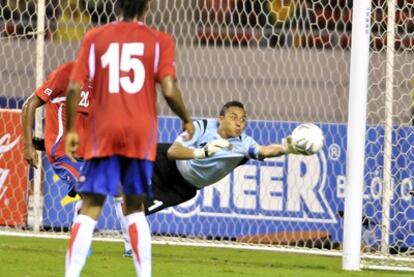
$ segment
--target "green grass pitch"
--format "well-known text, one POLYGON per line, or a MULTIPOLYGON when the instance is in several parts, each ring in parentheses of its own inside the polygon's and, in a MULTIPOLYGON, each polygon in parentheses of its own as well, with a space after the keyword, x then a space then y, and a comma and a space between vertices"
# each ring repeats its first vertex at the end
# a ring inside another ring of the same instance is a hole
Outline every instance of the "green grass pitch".
MULTIPOLYGON (((314 276, 318 277, 347 276, 373 276, 377 277, 388 276, 413 276, 412 273, 375 271, 345 272, 341 270, 341 258, 311 255, 291 254, 261 251, 214 248, 161 245, 153 245, 153 277, 164 276, 170 277, 183 276, 213 277, 218 276, 252 276, 256 277, 269 276, 314 276)), ((10 237, 9 236, 0 236, 0 276, 64 276, 64 262, 67 240, 57 239, 10 237)), ((93 241, 93 255, 87 261, 82 276, 136 276, 131 259, 122 257, 123 244, 119 242, 109 242, 93 241)))

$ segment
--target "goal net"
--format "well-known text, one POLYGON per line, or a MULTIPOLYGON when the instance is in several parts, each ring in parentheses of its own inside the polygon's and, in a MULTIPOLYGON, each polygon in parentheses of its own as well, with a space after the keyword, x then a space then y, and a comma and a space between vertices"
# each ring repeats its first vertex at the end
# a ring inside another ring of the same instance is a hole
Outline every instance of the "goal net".
MULTIPOLYGON (((323 151, 313 156, 286 156, 261 162, 251 161, 240 167, 213 186, 200 190, 195 198, 177 207, 167 209, 149 217, 151 229, 157 240, 167 240, 185 243, 214 244, 333 255, 340 255, 343 241, 343 217, 346 182, 346 146, 352 18, 352 0, 327 1, 287 0, 170 0, 153 2, 145 23, 173 34, 177 45, 178 81, 188 108, 194 117, 217 117, 221 106, 229 100, 240 100, 246 105, 249 121, 245 132, 262 144, 278 143, 301 122, 315 122, 325 133, 326 141, 323 151)), ((60 64, 75 58, 83 34, 90 28, 116 19, 119 14, 113 0, 48 0, 44 1, 0 0, 0 59, 3 64, 0 77, 0 142, 0 231, 23 231, 34 234, 34 222, 40 222, 40 231, 52 235, 66 233, 71 223, 74 203, 61 207, 60 201, 66 192, 66 186, 56 176, 44 156, 40 186, 40 200, 34 201, 34 174, 23 161, 22 131, 19 110, 23 102, 36 88, 36 79, 43 79, 60 64), (45 31, 39 31, 39 9, 44 9, 45 31), (36 48, 39 37, 45 38, 44 47, 36 48), (44 60, 40 68, 39 57, 44 60)), ((364 266, 375 267, 414 269, 414 213, 413 206, 414 146, 412 95, 413 86, 414 6, 412 1, 372 0, 368 92, 365 179, 361 246, 364 266), (387 39, 390 23, 395 34, 387 39), (394 12, 389 16, 390 5, 394 12)), ((163 99, 159 97, 159 142, 172 142, 180 129, 180 122, 172 115, 163 99)), ((112 199, 108 199, 98 226, 100 237, 119 239, 120 226, 116 219, 112 199)))

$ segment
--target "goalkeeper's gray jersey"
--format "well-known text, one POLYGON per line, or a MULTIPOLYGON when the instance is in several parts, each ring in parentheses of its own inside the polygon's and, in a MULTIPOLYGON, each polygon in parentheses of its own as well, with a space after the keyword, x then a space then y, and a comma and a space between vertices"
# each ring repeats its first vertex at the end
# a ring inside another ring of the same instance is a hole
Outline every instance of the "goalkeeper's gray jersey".
MULTIPOLYGON (((232 146, 231 150, 226 149, 218 152, 214 155, 208 158, 203 159, 181 160, 176 161, 177 167, 181 174, 185 179, 196 187, 201 188, 212 184, 218 181, 224 177, 240 164, 244 162, 248 159, 258 159, 258 155, 260 146, 253 138, 243 133, 241 136, 228 139, 232 146)), ((209 142, 216 139, 221 138, 218 132, 219 123, 217 119, 207 119, 203 120, 198 120, 194 122, 195 130, 192 140, 186 141, 180 136, 175 140, 187 147, 196 148, 200 148, 204 146, 209 142)))

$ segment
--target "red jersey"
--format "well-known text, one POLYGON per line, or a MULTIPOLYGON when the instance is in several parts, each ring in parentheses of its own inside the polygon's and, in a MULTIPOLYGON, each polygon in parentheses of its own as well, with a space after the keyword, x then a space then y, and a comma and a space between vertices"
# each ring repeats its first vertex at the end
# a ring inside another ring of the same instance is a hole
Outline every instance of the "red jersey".
POLYGON ((94 89, 86 133, 85 158, 102 157, 117 155, 133 158, 155 161, 157 139, 156 82, 167 76, 175 77, 175 45, 170 35, 151 28, 140 22, 115 22, 91 30, 84 36, 71 79, 79 83, 86 79, 90 80, 94 89))
MULTIPOLYGON (((47 80, 38 88, 36 89, 35 94, 46 103, 45 112, 45 147, 49 162, 54 162, 56 159, 65 155, 64 143, 65 135, 66 115, 65 111, 66 93, 69 81, 69 78, 75 62, 70 62, 60 66, 49 75, 47 80)), ((87 116, 90 99, 88 89, 81 92, 81 98, 78 111, 76 118, 76 126, 80 139, 80 146, 77 151, 77 156, 83 156, 83 145, 82 141, 84 136, 83 130, 87 116)))

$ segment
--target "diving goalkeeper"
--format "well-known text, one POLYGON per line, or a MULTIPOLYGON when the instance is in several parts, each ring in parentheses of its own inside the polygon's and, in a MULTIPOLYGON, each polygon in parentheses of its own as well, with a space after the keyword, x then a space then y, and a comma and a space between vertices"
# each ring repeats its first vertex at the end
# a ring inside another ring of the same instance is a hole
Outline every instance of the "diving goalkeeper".
POLYGON ((145 201, 145 211, 147 215, 154 213, 168 207, 178 205, 194 197, 199 189, 213 184, 224 177, 238 166, 244 164, 250 159, 262 160, 266 158, 276 157, 286 154, 303 154, 292 145, 289 137, 280 144, 259 145, 253 138, 244 133, 246 121, 246 113, 243 103, 236 101, 230 101, 223 106, 217 119, 195 120, 195 132, 191 140, 185 140, 185 133, 177 137, 174 143, 170 144, 159 143, 157 147, 157 155, 152 178, 154 197, 145 201))
POLYGON ((246 112, 243 104, 237 101, 232 101, 225 104, 222 108, 218 119, 197 120, 194 124, 195 132, 191 140, 185 140, 185 133, 177 137, 174 143, 158 143, 157 148, 157 155, 152 178, 153 198, 146 199, 144 203, 146 215, 152 214, 165 208, 181 204, 193 198, 199 189, 213 184, 224 177, 238 166, 244 164, 250 159, 261 160, 265 158, 276 157, 286 154, 301 154, 299 150, 295 149, 288 138, 280 144, 272 144, 264 146, 259 145, 254 139, 243 132, 246 124, 246 112))

